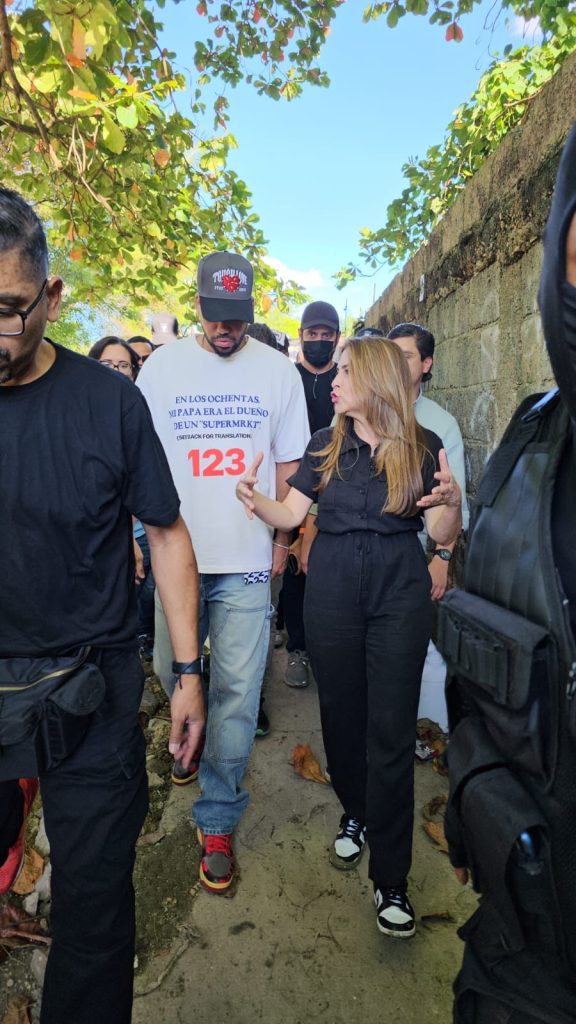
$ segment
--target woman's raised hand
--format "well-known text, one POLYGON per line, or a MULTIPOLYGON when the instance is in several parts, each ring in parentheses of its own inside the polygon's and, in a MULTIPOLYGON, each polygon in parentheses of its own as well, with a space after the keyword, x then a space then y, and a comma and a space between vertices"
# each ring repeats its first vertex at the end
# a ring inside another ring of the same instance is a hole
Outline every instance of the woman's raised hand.
POLYGON ((461 502, 461 491, 456 481, 451 473, 447 458, 445 448, 439 450, 439 463, 440 467, 439 471, 434 474, 438 484, 429 495, 425 495, 416 504, 423 509, 442 505, 457 507, 461 502))
POLYGON ((254 499, 254 489, 258 480, 257 476, 258 470, 263 460, 264 456, 263 452, 259 452, 256 456, 251 466, 248 471, 240 480, 236 486, 236 497, 244 504, 246 513, 249 519, 252 519, 255 508, 254 499))

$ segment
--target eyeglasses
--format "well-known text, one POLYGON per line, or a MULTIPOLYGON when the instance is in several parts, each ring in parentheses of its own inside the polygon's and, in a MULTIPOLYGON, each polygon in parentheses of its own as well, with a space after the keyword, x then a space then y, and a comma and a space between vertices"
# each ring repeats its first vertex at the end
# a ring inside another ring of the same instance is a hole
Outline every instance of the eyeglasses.
POLYGON ((102 365, 107 367, 118 371, 125 374, 132 374, 132 364, 127 361, 120 361, 116 363, 110 360, 104 359, 98 360, 102 365))
POLYGON ((0 326, 3 328, 0 332, 0 336, 19 336, 25 333, 25 323, 27 319, 40 302, 43 296, 48 281, 46 278, 37 296, 30 306, 25 310, 0 310, 0 326))
POLYGON ((149 357, 152 353, 145 355, 138 355, 137 357, 139 365, 143 365, 144 363, 149 357))

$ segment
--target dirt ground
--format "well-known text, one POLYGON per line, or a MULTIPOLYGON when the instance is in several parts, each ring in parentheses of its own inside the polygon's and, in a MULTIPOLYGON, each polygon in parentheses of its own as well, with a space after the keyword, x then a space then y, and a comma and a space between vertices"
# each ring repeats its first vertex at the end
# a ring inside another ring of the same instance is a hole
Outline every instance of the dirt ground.
MULTIPOLYGON (((168 781, 170 759, 165 748, 167 707, 160 707, 148 725, 151 809, 138 850, 136 874, 138 933, 133 1024, 187 1024, 206 1019, 218 1024, 311 1024, 417 1024, 421 1021, 451 1022, 451 986, 463 952, 455 931, 475 907, 475 894, 456 885, 448 860, 423 830, 422 806, 447 792, 447 782, 427 763, 415 763, 417 807, 410 890, 419 923, 415 939, 403 942, 387 939, 377 931, 366 859, 351 873, 332 869, 326 855, 338 822, 340 809, 332 787, 304 780, 294 772, 289 757, 298 743, 309 743, 321 766, 325 766, 315 684, 304 690, 288 689, 282 680, 286 651, 273 652, 266 683, 266 706, 272 725, 269 736, 256 740, 247 780, 251 803, 237 831, 235 845, 240 877, 230 897, 216 897, 201 890, 197 882, 199 852, 189 812, 198 784, 176 789, 168 781)), ((10 950, 0 969, 0 1023, 10 1000, 25 995, 31 1022, 38 1020, 44 949, 27 945, 10 950)))
POLYGON ((268 737, 256 740, 247 781, 251 802, 238 830, 235 844, 240 876, 233 898, 216 897, 201 891, 196 882, 198 851, 188 815, 196 784, 170 792, 160 828, 171 833, 154 848, 158 871, 147 868, 148 884, 139 877, 139 913, 141 934, 147 914, 157 917, 158 879, 173 889, 173 939, 137 972, 134 1024, 188 1024, 199 1019, 231 1024, 308 1024, 313 1021, 329 1024, 413 1024, 425 1020, 449 1024, 451 1017, 451 983, 458 969, 463 949, 455 931, 475 907, 475 894, 456 885, 447 858, 423 832, 421 807, 432 798, 447 792, 447 781, 433 770, 431 763, 415 764, 417 801, 414 853, 410 889, 419 921, 416 938, 405 943, 388 939, 377 931, 366 860, 355 871, 340 873, 328 864, 327 851, 339 819, 339 806, 332 788, 299 778, 291 767, 290 756, 295 744, 307 742, 324 766, 316 687, 292 691, 281 682, 286 655, 284 649, 274 653, 266 687, 266 706, 273 726, 268 737))

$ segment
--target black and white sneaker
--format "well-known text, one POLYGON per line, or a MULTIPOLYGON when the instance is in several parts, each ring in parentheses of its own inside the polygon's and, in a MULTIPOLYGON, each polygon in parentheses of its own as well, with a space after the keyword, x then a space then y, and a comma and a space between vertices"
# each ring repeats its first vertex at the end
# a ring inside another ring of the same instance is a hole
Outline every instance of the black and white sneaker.
POLYGON ((415 914, 407 895, 406 888, 375 888, 374 897, 377 913, 377 926, 382 933, 395 938, 411 938, 415 933, 415 914))
POLYGON ((355 867, 360 861, 366 841, 366 833, 365 826, 355 818, 343 815, 340 821, 339 829, 329 854, 330 863, 339 870, 349 870, 355 867))

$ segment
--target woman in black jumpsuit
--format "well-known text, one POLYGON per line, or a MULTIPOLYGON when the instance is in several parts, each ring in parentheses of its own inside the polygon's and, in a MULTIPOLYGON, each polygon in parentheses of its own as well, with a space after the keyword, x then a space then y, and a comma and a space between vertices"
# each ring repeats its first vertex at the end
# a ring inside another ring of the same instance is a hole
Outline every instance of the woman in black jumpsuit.
POLYGON ((311 662, 319 690, 323 736, 333 785, 344 811, 330 855, 331 864, 345 871, 358 863, 367 839, 370 852, 369 873, 374 885, 378 928, 387 935, 403 938, 415 934, 414 914, 406 890, 412 848, 414 739, 421 675, 430 633, 431 617, 430 581, 425 557, 418 539, 423 509, 428 533, 441 545, 455 540, 460 528, 460 492, 450 473, 440 438, 417 425, 413 412, 409 375, 403 353, 391 342, 367 337, 351 340, 345 345, 333 387, 336 426, 314 433, 284 503, 275 502, 254 491, 259 458, 237 487, 237 493, 251 514, 282 530, 302 521, 312 501, 318 500, 317 536, 310 555, 305 605, 305 626, 311 662))

